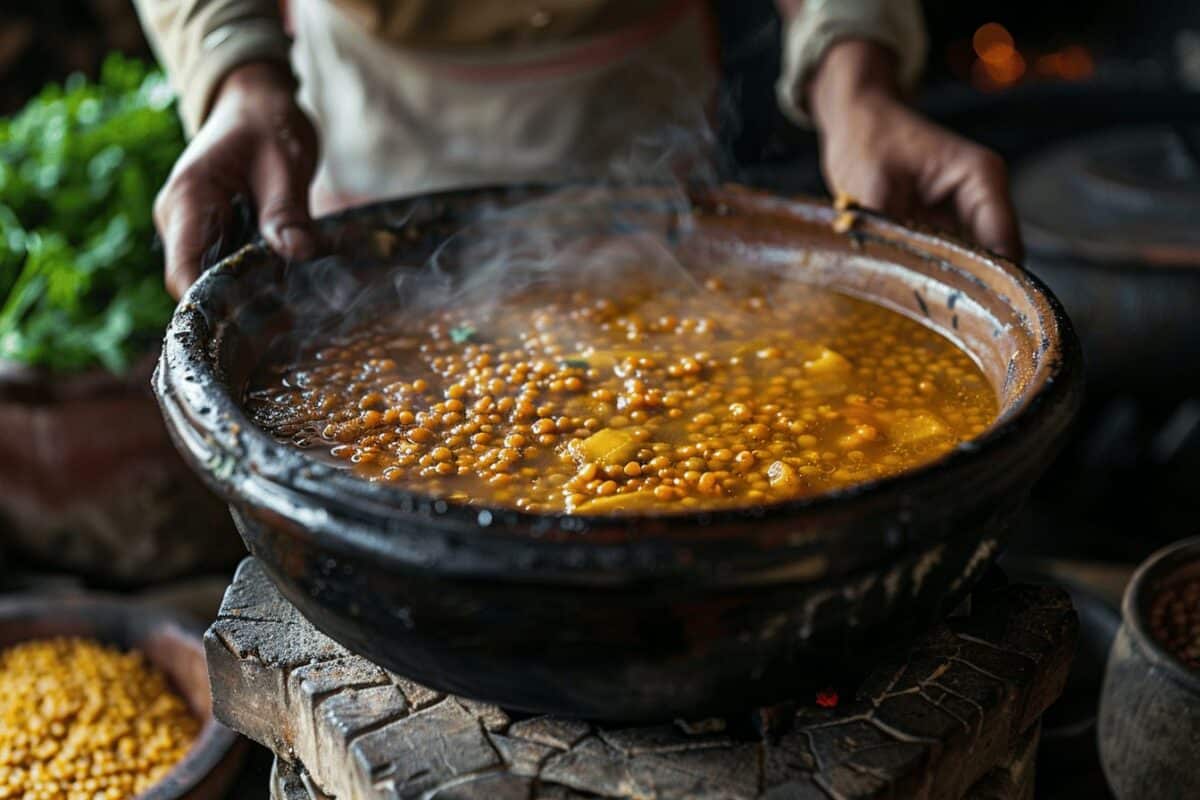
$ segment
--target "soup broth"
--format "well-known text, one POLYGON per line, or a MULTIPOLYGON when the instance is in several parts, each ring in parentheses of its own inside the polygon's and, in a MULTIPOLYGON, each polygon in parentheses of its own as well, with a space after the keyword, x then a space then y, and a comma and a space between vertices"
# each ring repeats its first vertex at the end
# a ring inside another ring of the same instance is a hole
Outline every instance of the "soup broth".
POLYGON ((538 512, 593 514, 719 509, 801 498, 885 477, 933 461, 987 428, 997 415, 997 398, 975 362, 949 340, 899 313, 846 295, 780 278, 741 275, 709 278, 676 290, 633 286, 623 289, 529 288, 488 306, 463 306, 419 313, 404 309, 324 339, 285 364, 267 362, 253 379, 246 403, 255 422, 285 442, 321 451, 361 476, 445 499, 538 512))

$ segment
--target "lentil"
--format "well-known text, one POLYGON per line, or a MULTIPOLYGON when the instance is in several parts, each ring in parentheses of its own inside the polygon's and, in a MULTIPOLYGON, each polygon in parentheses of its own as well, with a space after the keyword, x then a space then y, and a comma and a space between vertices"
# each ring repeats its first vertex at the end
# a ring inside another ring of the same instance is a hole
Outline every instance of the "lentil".
POLYGON ((136 651, 126 653, 90 640, 75 638, 57 638, 21 643, 0 653, 0 798, 83 800, 122 800, 136 796, 158 782, 185 754, 198 733, 198 723, 180 697, 171 690, 165 676, 136 651))
POLYGON ((317 355, 305 350, 294 363, 265 363, 253 379, 246 405, 257 422, 282 440, 323 449, 368 480, 389 480, 432 495, 539 511, 610 513, 673 508, 716 509, 803 497, 891 475, 936 459, 994 422, 996 397, 972 359, 946 338, 892 310, 817 287, 743 277, 669 292, 632 287, 617 298, 566 288, 526 289, 489 309, 447 309, 378 319, 327 340, 317 355), (467 342, 451 334, 466 325, 474 332, 467 342))
POLYGON ((1192 578, 1163 588, 1152 601, 1149 617, 1151 634, 1165 648, 1191 670, 1200 671, 1200 578, 1192 578))

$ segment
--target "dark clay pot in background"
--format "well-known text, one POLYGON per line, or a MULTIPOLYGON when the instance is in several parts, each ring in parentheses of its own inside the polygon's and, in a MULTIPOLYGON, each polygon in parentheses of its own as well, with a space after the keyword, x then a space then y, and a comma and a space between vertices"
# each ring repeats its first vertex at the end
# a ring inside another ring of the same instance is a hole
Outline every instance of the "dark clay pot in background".
POLYGON ((739 710, 854 674, 882 649, 902 643, 956 606, 999 553, 1011 519, 1059 443, 1078 402, 1079 355, 1070 325, 1044 287, 1017 267, 987 254, 863 214, 849 236, 832 231, 836 212, 827 205, 728 188, 681 196, 651 188, 548 194, 545 188, 462 191, 379 204, 325 220, 325 232, 338 241, 335 258, 286 265, 260 245, 249 246, 210 270, 189 290, 168 331, 155 385, 170 430, 189 464, 232 505, 244 540, 286 597, 321 630, 372 661, 439 689, 522 710, 611 719, 662 719, 739 710), (479 260, 456 258, 446 240, 473 222, 498 213, 505 236, 519 230, 608 243, 635 231, 655 230, 685 263, 731 262, 747 270, 783 272, 888 305, 953 338, 976 357, 1000 397, 1001 418, 991 430, 935 463, 892 478, 823 496, 736 511, 605 516, 536 515, 438 500, 361 479, 269 437, 248 420, 240 405, 248 376, 273 345, 341 323, 348 313, 396 308, 399 292, 434 252, 447 274, 469 274, 479 260))
POLYGON ((1135 395, 1161 399, 1190 397, 1200 386, 1200 247, 1200 161, 1181 133, 1166 127, 1147 127, 1104 132, 1065 142, 1023 163, 1013 177, 1013 191, 1028 252, 1027 267, 1052 289, 1067 309, 1082 341, 1086 362, 1089 393, 1135 395))
POLYGON ((1098 734, 1102 765, 1112 790, 1120 800, 1200 798, 1200 673, 1188 669, 1151 636, 1148 620, 1151 605, 1161 588, 1185 578, 1200 576, 1200 537, 1193 537, 1160 550, 1138 569, 1126 590, 1122 605, 1122 625, 1111 650, 1101 698, 1098 734))
POLYGON ((100 370, 62 376, 9 364, 0 364, 0 544, 45 568, 75 572, 104 583, 142 584, 233 565, 244 552, 224 507, 186 467, 171 444, 148 385, 153 359, 148 358, 121 378, 100 370))

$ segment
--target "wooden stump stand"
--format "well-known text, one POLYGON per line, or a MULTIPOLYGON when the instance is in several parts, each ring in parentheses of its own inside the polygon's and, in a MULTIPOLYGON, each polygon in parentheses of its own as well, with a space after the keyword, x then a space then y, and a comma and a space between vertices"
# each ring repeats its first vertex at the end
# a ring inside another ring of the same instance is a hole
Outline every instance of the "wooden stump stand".
POLYGON ((1035 758, 1041 715, 1063 690, 1078 632, 1078 621, 1066 593, 1053 588, 1016 585, 974 595, 971 613, 938 626, 907 652, 877 667, 853 697, 827 710, 808 700, 797 704, 772 734, 757 737, 722 719, 625 727, 546 717, 518 718, 492 705, 438 693, 385 670, 353 654, 316 630, 280 595, 254 559, 244 560, 205 639, 217 718, 277 753, 271 792, 280 800, 411 798, 474 800, 605 798, 773 798, 911 798, 991 800, 1032 797, 1035 758))

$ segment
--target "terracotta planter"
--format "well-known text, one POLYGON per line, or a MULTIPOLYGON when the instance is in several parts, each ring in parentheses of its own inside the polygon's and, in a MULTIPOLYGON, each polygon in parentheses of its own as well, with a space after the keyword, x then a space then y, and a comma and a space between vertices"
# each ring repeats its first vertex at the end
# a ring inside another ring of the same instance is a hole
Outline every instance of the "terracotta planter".
POLYGON ((1102 765, 1111 789, 1122 800, 1193 798, 1200 795, 1200 673, 1189 670, 1151 636, 1147 620, 1153 599, 1164 586, 1200 575, 1200 537, 1192 537, 1162 549, 1145 562, 1134 575, 1123 597, 1121 626, 1109 655, 1101 700, 1098 734, 1102 765))
POLYGON ((144 583, 233 565, 243 551, 224 508, 187 469, 172 447, 149 388, 150 358, 120 379, 100 370, 62 377, 12 365, 0 365, 0 543, 47 567, 82 573, 96 580, 126 584, 144 583))
POLYGON ((521 709, 609 719, 660 718, 746 708, 865 665, 876 651, 906 640, 954 607, 1001 550, 1009 521, 1055 450, 1078 402, 1078 350, 1068 322, 1043 286, 1013 265, 949 241, 864 215, 850 237, 834 233, 832 207, 732 188, 694 194, 684 217, 677 197, 648 188, 553 196, 547 204, 545 188, 455 192, 376 205, 326 220, 326 232, 339 243, 337 258, 286 266, 259 245, 249 246, 211 270, 189 292, 170 326, 154 384, 170 429, 187 461, 233 506, 243 538, 290 601, 323 631, 377 663, 437 688, 521 709), (349 299, 357 312, 396 302, 397 278, 436 252, 447 271, 469 272, 475 259, 457 263, 446 238, 476 219, 508 208, 506 229, 606 239, 637 229, 656 231, 687 262, 717 259, 750 270, 782 271, 887 304, 953 337, 977 358, 1001 399, 1001 418, 991 430, 936 463, 898 476, 827 495, 744 510, 617 517, 538 515, 447 502, 364 481, 274 440, 250 422, 239 405, 247 374, 273 345, 343 319, 349 299))

